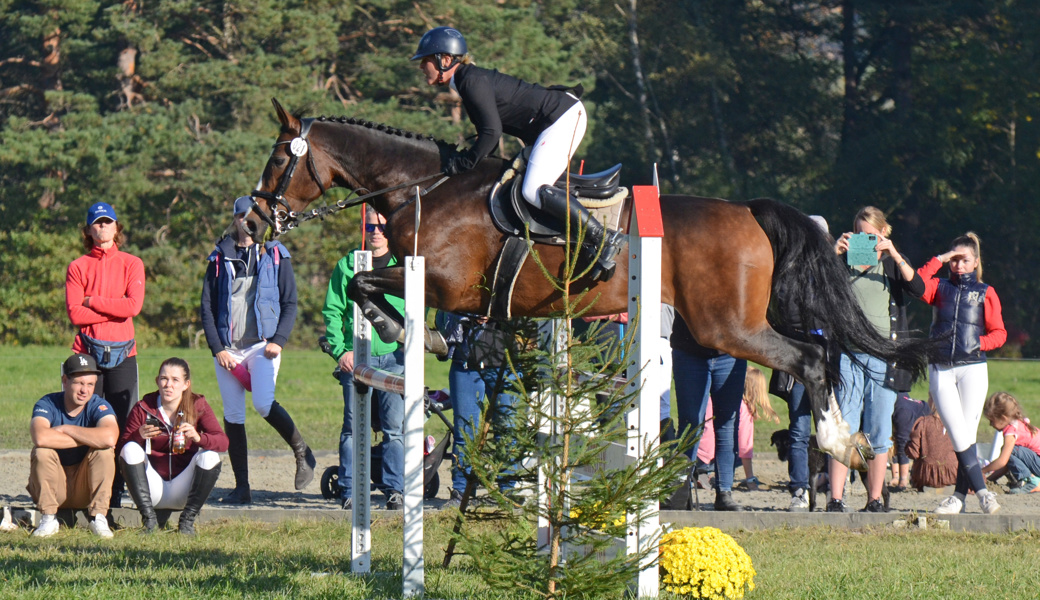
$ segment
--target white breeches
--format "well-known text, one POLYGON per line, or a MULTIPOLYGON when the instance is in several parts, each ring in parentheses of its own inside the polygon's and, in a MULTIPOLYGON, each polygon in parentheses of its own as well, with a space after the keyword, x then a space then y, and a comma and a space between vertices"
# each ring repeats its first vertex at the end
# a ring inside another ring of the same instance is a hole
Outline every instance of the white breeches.
POLYGON ((938 412, 952 442, 955 451, 964 451, 976 442, 977 431, 988 389, 988 368, 985 362, 965 365, 929 365, 929 390, 938 412))
POLYGON ((185 508, 193 479, 196 466, 208 471, 219 465, 221 460, 219 453, 207 450, 201 450, 195 454, 186 469, 169 481, 164 480, 148 461, 143 448, 135 442, 128 442, 123 448, 120 455, 127 464, 136 464, 145 463, 147 480, 152 503, 155 509, 166 509, 179 510, 185 508))
POLYGON ((586 131, 587 117, 585 108, 579 100, 549 127, 542 131, 534 143, 527 167, 522 189, 522 194, 526 201, 536 207, 541 208, 542 204, 537 191, 543 185, 553 185, 568 168, 570 162, 586 131))
MULTIPOLYGON (((250 375, 252 400, 253 406, 262 417, 267 417, 275 398, 275 387, 281 359, 281 353, 273 359, 265 358, 264 351, 268 342, 262 341, 247 349, 243 350, 227 349, 235 360, 246 365, 250 375)), ((217 381, 222 397, 224 418, 227 422, 235 424, 244 424, 246 416, 245 409, 245 396, 246 390, 238 379, 230 372, 222 367, 214 357, 217 381)))

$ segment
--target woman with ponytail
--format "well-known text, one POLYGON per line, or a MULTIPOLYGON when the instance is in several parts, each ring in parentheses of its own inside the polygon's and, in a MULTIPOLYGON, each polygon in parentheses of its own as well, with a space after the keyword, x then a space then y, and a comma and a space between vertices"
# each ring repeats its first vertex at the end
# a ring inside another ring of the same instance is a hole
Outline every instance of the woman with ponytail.
POLYGON ((930 337, 942 341, 929 367, 930 393, 951 440, 958 459, 958 471, 954 494, 943 501, 935 511, 939 514, 954 514, 963 512, 965 499, 969 490, 974 490, 984 513, 993 514, 1000 508, 995 495, 986 488, 984 476, 976 454, 975 440, 988 389, 988 370, 985 352, 1000 348, 1006 340, 1000 301, 994 289, 982 282, 982 268, 979 237, 969 232, 952 241, 949 252, 934 257, 917 271, 927 286, 922 299, 934 308, 930 337), (949 278, 936 277, 944 264, 949 266, 949 278))

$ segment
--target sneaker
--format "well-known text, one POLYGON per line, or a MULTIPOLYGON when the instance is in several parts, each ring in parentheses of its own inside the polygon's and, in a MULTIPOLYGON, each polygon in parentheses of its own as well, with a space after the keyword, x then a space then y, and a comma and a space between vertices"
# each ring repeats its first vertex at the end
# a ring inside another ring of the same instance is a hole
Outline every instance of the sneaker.
POLYGON ((964 502, 955 496, 950 496, 943 500, 934 512, 937 514, 959 514, 964 512, 964 502))
POLYGON ((1019 483, 1019 485, 1010 489, 1010 494, 1019 494, 1040 492, 1040 477, 1032 476, 1027 479, 1019 483))
POLYGON ((986 490, 982 490, 975 493, 979 501, 980 507, 985 514, 993 514, 1000 510, 1000 506, 996 500, 996 496, 992 491, 986 490))
POLYGON ((402 510, 403 506, 403 496, 401 492, 396 492, 390 492, 385 508, 387 510, 397 511, 398 510, 402 510))
POLYGON ((109 527, 106 514, 97 514, 94 519, 90 521, 88 527, 91 532, 96 535, 103 538, 113 538, 113 533, 109 527))
POLYGON ((831 499, 828 503, 826 507, 826 512, 833 513, 845 513, 849 511, 843 499, 831 499))
POLYGON ((789 512, 808 512, 809 508, 809 503, 804 489, 799 488, 792 493, 790 503, 788 509, 789 512))
POLYGON ((760 491, 760 486, 761 482, 757 477, 753 476, 745 479, 745 484, 749 492, 750 491, 760 491))
POLYGON ((884 513, 889 511, 884 506, 881 499, 875 499, 869 501, 865 507, 861 512, 878 513, 884 513))
POLYGON ((11 511, 9 506, 3 506, 3 514, 2 521, 0 521, 0 532, 12 532, 18 530, 18 525, 14 522, 11 511))
POLYGON ((452 487, 448 501, 442 506, 442 509, 458 509, 461 505, 462 497, 462 493, 452 487))
POLYGON ((33 532, 32 537, 50 537, 57 533, 60 525, 55 515, 46 515, 46 514, 41 517, 39 524, 33 532))

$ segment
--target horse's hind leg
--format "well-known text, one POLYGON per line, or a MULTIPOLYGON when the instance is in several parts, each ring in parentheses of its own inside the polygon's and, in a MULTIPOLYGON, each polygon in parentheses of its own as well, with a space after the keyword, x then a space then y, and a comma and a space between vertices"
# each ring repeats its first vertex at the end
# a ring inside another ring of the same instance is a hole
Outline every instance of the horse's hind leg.
POLYGON ((790 373, 804 384, 809 399, 817 429, 817 439, 820 449, 851 468, 862 471, 866 466, 866 460, 873 458, 874 454, 870 444, 862 432, 850 433, 848 424, 843 418, 832 390, 827 382, 824 349, 819 345, 785 337, 767 325, 756 332, 728 339, 721 349, 735 355, 790 373))

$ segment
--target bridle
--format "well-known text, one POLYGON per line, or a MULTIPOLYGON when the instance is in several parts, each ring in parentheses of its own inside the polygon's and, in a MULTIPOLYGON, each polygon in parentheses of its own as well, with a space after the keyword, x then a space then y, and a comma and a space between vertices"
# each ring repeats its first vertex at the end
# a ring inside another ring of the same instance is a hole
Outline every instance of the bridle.
POLYGON ((273 193, 254 189, 250 195, 253 200, 251 208, 270 228, 273 236, 295 228, 304 222, 317 218, 321 218, 347 208, 363 204, 368 198, 407 188, 441 176, 440 180, 428 188, 418 191, 419 195, 425 195, 446 181, 449 177, 440 172, 373 192, 363 188, 366 193, 357 197, 340 199, 332 206, 316 208, 304 214, 293 211, 286 201, 284 194, 290 183, 301 157, 306 156, 310 175, 321 191, 319 198, 326 190, 319 176, 313 160, 313 153, 309 152, 308 135, 315 118, 301 119, 301 129, 299 137, 275 143, 272 148, 288 144, 290 151, 289 164, 283 172, 273 193), (256 200, 258 198, 266 200, 270 214, 264 212, 256 200))

